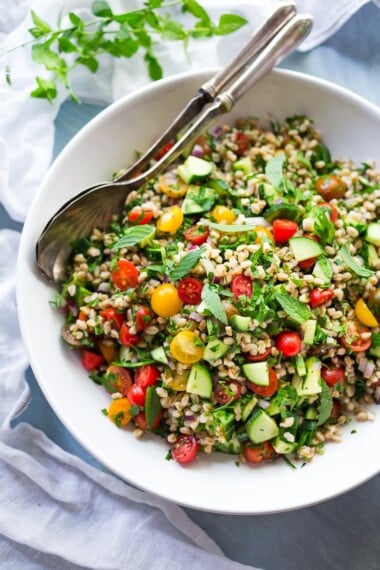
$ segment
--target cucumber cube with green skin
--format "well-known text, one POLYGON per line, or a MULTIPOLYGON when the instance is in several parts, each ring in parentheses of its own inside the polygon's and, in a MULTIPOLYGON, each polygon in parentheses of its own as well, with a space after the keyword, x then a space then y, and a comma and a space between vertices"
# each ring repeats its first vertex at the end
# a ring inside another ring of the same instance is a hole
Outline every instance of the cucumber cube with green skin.
POLYGON ((380 223, 370 223, 368 226, 365 239, 367 242, 379 247, 380 245, 380 223))
POLYGON ((286 441, 280 438, 280 436, 277 436, 271 443, 276 453, 280 454, 285 455, 289 454, 293 452, 296 446, 296 443, 286 441))
POLYGON ((303 337, 304 344, 309 345, 309 346, 313 344, 316 330, 317 321, 314 319, 309 319, 303 324, 304 338, 303 337))
POLYGON ((253 165, 252 161, 250 157, 244 157, 234 162, 232 165, 233 170, 237 171, 238 170, 242 171, 243 173, 247 175, 253 172, 253 165))
POLYGON ((243 332, 247 332, 249 329, 252 320, 250 317, 246 316, 236 315, 232 315, 230 319, 231 325, 236 331, 243 332))
POLYGON ((306 377, 301 379, 298 375, 294 375, 292 383, 297 392, 298 396, 302 397, 305 396, 312 396, 318 394, 322 391, 321 370, 322 365, 320 360, 316 357, 309 357, 305 362, 307 372, 306 377))
POLYGON ((229 346, 222 341, 218 339, 214 339, 209 341, 206 346, 204 352, 203 359, 209 362, 216 360, 223 357, 229 350, 229 346))
POLYGON ((211 398, 213 387, 211 375, 207 367, 199 363, 196 363, 192 366, 187 383, 186 390, 189 393, 196 394, 202 397, 207 399, 211 398))
POLYGON ((183 165, 179 166, 177 169, 177 174, 182 178, 185 183, 189 184, 198 180, 202 180, 210 175, 212 171, 212 162, 204 160, 200 158, 193 156, 188 156, 183 165))
POLYGON ((269 369, 267 361, 261 362, 254 362, 245 364, 242 366, 244 374, 250 382, 259 386, 269 386, 269 369))
POLYGON ((313 272, 313 276, 322 280, 322 285, 330 285, 333 274, 332 268, 330 263, 326 258, 322 258, 317 261, 314 267, 313 272))
POLYGON ((242 405, 241 411, 241 415, 242 421, 246 421, 251 414, 258 401, 256 397, 252 395, 252 397, 242 405))
POLYGON ((251 417, 246 424, 247 434, 249 438, 253 443, 258 444, 272 439, 278 436, 280 431, 275 421, 261 409, 256 412, 251 417))
POLYGON ((312 239, 303 237, 296 237, 289 240, 289 245, 292 252, 297 262, 298 262, 317 257, 324 253, 323 249, 320 244, 312 239))
POLYGON ((159 362, 163 364, 168 365, 168 360, 165 351, 163 347, 157 347, 151 351, 151 357, 157 362, 159 362))
POLYGON ((202 187, 194 185, 190 185, 187 192, 181 207, 184 215, 189 215, 196 214, 204 212, 211 210, 217 198, 217 193, 213 188, 202 187))
POLYGON ((377 253, 375 246, 369 243, 368 248, 368 266, 373 269, 376 269, 380 260, 380 259, 377 253))

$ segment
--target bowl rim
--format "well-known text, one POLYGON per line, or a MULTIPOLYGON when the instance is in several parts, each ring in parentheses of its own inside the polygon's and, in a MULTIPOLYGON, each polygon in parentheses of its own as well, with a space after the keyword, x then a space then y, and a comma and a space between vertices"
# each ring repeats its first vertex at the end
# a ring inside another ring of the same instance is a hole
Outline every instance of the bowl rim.
MULTIPOLYGON (((21 333, 25 345, 27 349, 32 370, 43 393, 56 415, 74 438, 96 459, 118 477, 130 484, 168 500, 189 508, 211 512, 229 514, 269 514, 289 511, 313 505, 333 498, 347 492, 363 483, 378 474, 380 470, 380 464, 373 463, 373 469, 361 474, 359 478, 343 488, 325 494, 309 501, 295 502, 279 509, 272 506, 255 510, 249 507, 237 510, 225 508, 209 508, 203 504, 196 504, 192 501, 174 499, 170 494, 158 492, 156 486, 154 489, 128 478, 128 474, 122 473, 114 466, 110 460, 96 449, 77 428, 73 419, 63 414, 51 388, 51 384, 40 371, 39 363, 35 360, 33 352, 29 348, 31 344, 31 339, 26 320, 23 315, 25 310, 23 292, 24 286, 22 274, 25 270, 36 272, 30 265, 26 255, 29 247, 28 234, 35 224, 33 217, 35 206, 42 194, 52 172, 63 162, 71 151, 71 146, 79 143, 82 138, 86 138, 93 129, 97 130, 103 121, 108 120, 113 114, 117 115, 120 109, 142 94, 147 95, 160 89, 193 77, 202 77, 217 72, 216 68, 189 71, 164 78, 126 95, 108 106, 100 112, 78 131, 52 163, 37 192, 34 197, 24 224, 20 242, 17 267, 16 288, 16 300, 21 333)), ((285 69, 275 69, 270 73, 279 76, 293 78, 332 92, 366 108, 380 123, 380 109, 372 102, 342 86, 306 73, 285 69)))

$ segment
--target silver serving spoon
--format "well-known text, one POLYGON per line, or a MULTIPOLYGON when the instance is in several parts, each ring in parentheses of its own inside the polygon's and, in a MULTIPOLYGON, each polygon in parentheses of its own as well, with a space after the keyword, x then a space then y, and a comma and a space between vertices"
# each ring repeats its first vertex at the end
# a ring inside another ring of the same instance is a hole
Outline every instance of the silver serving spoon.
POLYGON ((223 72, 202 86, 197 96, 193 99, 175 122, 175 131, 170 127, 153 147, 148 150, 149 157, 185 125, 189 123, 189 114, 194 116, 194 107, 201 104, 193 100, 202 99, 204 104, 211 101, 203 113, 198 116, 167 154, 141 175, 131 178, 136 169, 150 160, 144 156, 138 163, 116 180, 88 188, 66 203, 52 218, 43 231, 36 245, 36 259, 39 269, 51 280, 57 282, 62 281, 65 277, 67 263, 72 250, 73 241, 90 233, 94 227, 106 228, 115 213, 121 212, 127 196, 130 191, 140 187, 163 170, 171 163, 219 116, 230 111, 238 100, 258 81, 296 48, 309 33, 312 26, 312 18, 308 15, 294 16, 294 4, 286 4, 274 13, 244 49, 244 64, 240 54, 227 68, 228 80, 223 80, 223 72), (235 78, 230 86, 215 97, 218 92, 231 78, 235 78), (262 50, 252 63, 248 63, 258 51, 257 44, 258 40, 262 50))

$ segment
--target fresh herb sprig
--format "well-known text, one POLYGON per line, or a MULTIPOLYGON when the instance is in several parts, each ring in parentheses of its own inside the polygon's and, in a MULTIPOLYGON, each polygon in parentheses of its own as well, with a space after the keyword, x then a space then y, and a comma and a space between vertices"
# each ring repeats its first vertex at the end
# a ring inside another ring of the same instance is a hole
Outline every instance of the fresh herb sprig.
MULTIPOLYGON (((163 69, 155 54, 155 47, 159 42, 180 41, 186 47, 190 39, 202 38, 233 33, 248 22, 244 18, 236 14, 222 14, 217 22, 213 22, 205 9, 195 0, 146 0, 140 9, 115 14, 110 5, 104 0, 95 0, 91 7, 93 18, 86 20, 73 11, 68 13, 69 24, 63 26, 60 15, 55 29, 32 10, 31 15, 33 26, 28 30, 33 38, 30 42, 10 49, 0 55, 5 55, 16 49, 32 44, 32 59, 50 72, 48 77, 36 76, 36 88, 31 93, 32 97, 45 98, 51 102, 57 97, 59 84, 63 84, 73 101, 80 102, 70 83, 70 71, 79 66, 85 66, 91 73, 96 73, 100 65, 99 56, 105 53, 117 58, 131 58, 138 52, 143 54, 149 77, 154 81, 163 77, 163 69), (175 19, 175 8, 191 15, 196 20, 192 26, 186 27, 175 19)), ((8 65, 6 71, 6 81, 11 84, 11 73, 8 65)))

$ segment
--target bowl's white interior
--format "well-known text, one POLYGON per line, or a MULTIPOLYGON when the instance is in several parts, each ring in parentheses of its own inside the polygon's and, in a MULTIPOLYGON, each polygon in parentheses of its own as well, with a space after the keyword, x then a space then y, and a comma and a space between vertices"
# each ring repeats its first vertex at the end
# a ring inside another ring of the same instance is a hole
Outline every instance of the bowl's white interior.
MULTIPOLYGON (((103 179, 110 179, 111 173, 132 162, 135 149, 144 150, 170 121, 209 74, 203 72, 174 77, 149 86, 137 94, 129 96, 106 109, 78 133, 53 164, 32 206, 25 225, 20 248, 17 298, 22 331, 34 372, 47 399, 57 414, 78 441, 109 469, 137 486, 184 505, 206 510, 230 513, 265 513, 301 507, 326 499, 358 485, 378 472, 380 463, 379 455, 374 452, 374 441, 379 435, 380 413, 375 421, 357 425, 353 422, 346 428, 343 444, 327 444, 324 455, 302 469, 293 470, 282 461, 260 467, 236 467, 233 458, 219 454, 203 458, 187 468, 165 460, 167 446, 163 440, 150 435, 141 441, 135 440, 130 431, 119 430, 99 412, 109 403, 109 397, 102 389, 91 382, 79 364, 78 355, 67 349, 59 337, 63 317, 48 304, 56 291, 38 276, 34 263, 35 244, 46 222, 63 203, 87 185, 103 179)), ((315 120, 333 154, 350 157, 359 162, 375 159, 380 166, 380 110, 345 90, 314 78, 291 72, 275 71, 268 76, 239 102, 232 115, 219 120, 228 122, 234 117, 250 115, 266 118, 281 119, 294 114, 307 114, 315 120)))

